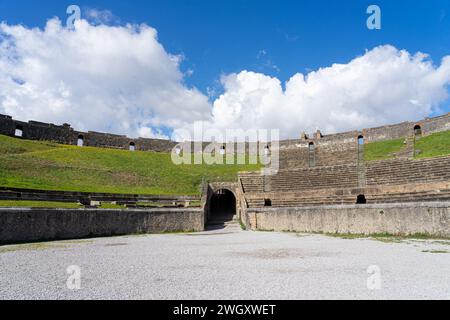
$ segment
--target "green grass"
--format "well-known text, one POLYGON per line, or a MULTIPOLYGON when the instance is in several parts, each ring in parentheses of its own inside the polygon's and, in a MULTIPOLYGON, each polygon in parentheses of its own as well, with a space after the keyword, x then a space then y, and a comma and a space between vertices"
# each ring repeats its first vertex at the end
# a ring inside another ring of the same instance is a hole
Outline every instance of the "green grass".
POLYGON ((400 139, 390 140, 369 143, 364 145, 364 155, 366 161, 381 160, 392 158, 394 152, 398 152, 405 148, 405 144, 404 143, 405 139, 404 138, 400 139))
MULTIPOLYGON (((78 203, 59 202, 45 201, 26 201, 0 200, 0 207, 6 207, 29 208, 48 208, 71 209, 77 209, 84 208, 84 206, 78 203)), ((120 205, 109 203, 103 203, 97 208, 104 209, 125 209, 124 205, 120 205)))
MULTIPOLYGON (((167 206, 172 206, 171 204, 154 202, 137 202, 136 205, 140 207, 161 208, 167 206)), ((203 202, 199 201, 195 200, 197 201, 189 201, 189 207, 201 207, 202 203, 203 202)), ((184 202, 177 202, 177 204, 183 204, 184 206, 184 202)))
MULTIPOLYGON (((445 131, 418 138, 415 143, 415 150, 420 152, 414 158, 429 158, 450 155, 450 131, 445 131)), ((400 152, 406 147, 404 143, 405 138, 369 143, 364 146, 365 161, 382 160, 393 158, 393 153, 400 152)))
POLYGON ((170 154, 166 153, 142 152, 134 152, 119 150, 61 145, 45 142, 29 141, 0 135, 0 187, 7 187, 48 190, 134 194, 185 195, 199 195, 203 176, 210 181, 218 180, 223 181, 236 181, 238 171, 252 171, 260 169, 261 165, 182 165, 178 166, 172 163, 170 154))
POLYGON ((425 158, 441 156, 450 155, 450 131, 441 132, 437 133, 427 136, 421 138, 416 141, 415 146, 416 151, 421 151, 415 158, 425 158))
POLYGON ((6 207, 39 208, 50 208, 73 209, 77 209, 82 208, 84 207, 76 203, 53 202, 41 201, 18 201, 0 200, 0 207, 6 207))

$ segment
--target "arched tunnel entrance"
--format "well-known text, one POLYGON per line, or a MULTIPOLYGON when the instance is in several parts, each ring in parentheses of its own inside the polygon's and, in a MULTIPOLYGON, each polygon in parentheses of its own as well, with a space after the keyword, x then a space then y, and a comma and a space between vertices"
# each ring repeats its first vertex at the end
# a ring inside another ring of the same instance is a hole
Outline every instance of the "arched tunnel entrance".
POLYGON ((236 214, 237 201, 235 195, 229 190, 225 189, 221 189, 214 193, 211 198, 208 223, 209 225, 213 225, 224 224, 224 223, 232 220, 236 214))

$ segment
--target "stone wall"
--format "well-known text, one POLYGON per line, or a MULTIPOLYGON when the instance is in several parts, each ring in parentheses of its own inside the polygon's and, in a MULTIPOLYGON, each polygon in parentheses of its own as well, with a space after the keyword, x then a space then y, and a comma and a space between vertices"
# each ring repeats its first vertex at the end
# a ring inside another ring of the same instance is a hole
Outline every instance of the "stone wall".
POLYGON ((203 209, 159 209, 137 210, 111 210, 89 209, 43 209, 21 208, 0 208, 0 244, 55 240, 74 239, 92 237, 99 237, 150 233, 203 231, 205 222, 203 209))
MULTIPOLYGON (((366 142, 378 141, 413 136, 415 125, 420 125, 422 130, 425 135, 436 132, 450 130, 450 113, 439 117, 430 118, 415 122, 407 122, 375 128, 326 135, 322 135, 320 131, 310 136, 303 134, 301 139, 284 140, 280 142, 281 162, 285 167, 289 166, 305 167, 309 165, 309 144, 314 143, 316 150, 316 165, 326 165, 352 162, 356 160, 358 137, 363 136, 366 142)), ((0 115, 0 135, 15 136, 16 129, 21 129, 23 133, 22 138, 32 140, 43 140, 72 145, 76 145, 81 136, 85 146, 112 148, 128 150, 132 143, 137 150, 163 152, 171 152, 177 143, 172 141, 164 140, 140 138, 133 139, 125 136, 90 131, 82 132, 74 130, 69 124, 57 125, 33 121, 25 122, 15 120, 6 115, 0 115)), ((252 150, 247 144, 246 151, 252 150)), ((209 144, 203 143, 203 149, 209 144)))
POLYGON ((450 113, 439 117, 431 118, 415 122, 407 122, 379 127, 328 135, 322 135, 319 130, 315 135, 309 135, 303 134, 301 139, 289 140, 280 141, 280 168, 302 168, 314 166, 329 166, 343 164, 354 164, 358 163, 359 141, 359 137, 363 138, 365 143, 403 138, 413 137, 415 133, 414 127, 419 126, 423 135, 450 130, 450 113), (314 146, 313 151, 310 151, 310 145, 314 146))
POLYGON ((0 134, 15 137, 17 129, 21 130, 22 134, 21 138, 30 140, 47 141, 69 145, 77 145, 79 137, 83 139, 83 146, 99 147, 129 150, 130 144, 134 144, 137 150, 145 151, 166 152, 170 152, 178 144, 172 141, 164 140, 140 138, 132 139, 125 136, 103 133, 88 131, 90 132, 82 132, 74 130, 69 124, 57 125, 33 121, 25 122, 12 119, 12 117, 4 115, 0 115, 0 134))
POLYGON ((351 234, 378 234, 383 233, 399 235, 406 235, 423 234, 446 237, 450 237, 450 202, 435 202, 431 203, 390 204, 370 205, 327 206, 304 208, 276 208, 246 209, 247 219, 250 229, 257 230, 265 230, 316 233, 351 234))
POLYGON ((149 195, 127 194, 100 193, 82 192, 59 191, 47 190, 39 190, 15 188, 4 187, 0 187, 0 200, 27 201, 42 201, 65 202, 73 202, 90 203, 90 201, 99 202, 116 202, 120 204, 131 204, 139 202, 157 202, 163 204, 177 204, 189 202, 199 201, 201 200, 200 196, 189 196, 167 195, 149 195))

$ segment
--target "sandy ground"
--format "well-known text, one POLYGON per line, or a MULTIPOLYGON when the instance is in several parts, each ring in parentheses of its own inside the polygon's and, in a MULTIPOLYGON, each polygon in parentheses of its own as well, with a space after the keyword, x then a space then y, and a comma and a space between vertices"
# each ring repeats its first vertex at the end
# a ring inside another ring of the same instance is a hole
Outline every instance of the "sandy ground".
POLYGON ((75 241, 67 241, 0 247, 0 299, 6 299, 450 299, 450 241, 423 240, 383 241, 364 239, 344 239, 313 235, 241 231, 237 226, 230 226, 226 229, 196 234, 174 234, 105 238, 75 241))

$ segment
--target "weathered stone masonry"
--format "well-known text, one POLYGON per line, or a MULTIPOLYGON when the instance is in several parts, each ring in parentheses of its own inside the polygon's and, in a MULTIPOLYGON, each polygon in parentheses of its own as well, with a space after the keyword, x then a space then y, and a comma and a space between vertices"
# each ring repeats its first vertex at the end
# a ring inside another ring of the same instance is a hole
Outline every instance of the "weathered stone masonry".
MULTIPOLYGON (((280 170, 277 175, 264 177, 257 173, 241 173, 237 185, 228 186, 238 200, 238 215, 249 228, 313 232, 374 233, 381 232, 412 234, 417 232, 449 236, 448 214, 450 197, 450 156, 429 159, 413 160, 414 153, 411 144, 415 137, 450 130, 450 114, 415 122, 406 122, 399 124, 329 135, 324 135, 319 131, 311 137, 303 133, 300 139, 280 141, 278 151, 270 145, 271 152, 280 151, 280 170), (391 160, 365 163, 362 143, 389 140, 405 137, 406 150, 391 160), (361 204, 368 202, 368 206, 355 205, 356 201, 361 204)), ((77 145, 79 139, 87 146, 121 149, 128 150, 131 145, 137 150, 163 152, 171 152, 177 143, 172 141, 140 138, 132 139, 125 136, 93 132, 77 132, 67 124, 60 126, 32 121, 28 122, 17 121, 8 116, 0 115, 0 134, 16 137, 16 130, 20 130, 22 139, 42 140, 71 145, 77 145)), ((117 211, 106 217, 104 211, 86 212, 66 211, 70 221, 75 221, 75 227, 80 222, 82 226, 79 236, 105 235, 162 230, 172 231, 158 223, 155 229, 151 220, 141 220, 136 224, 129 225, 129 221, 142 216, 120 211, 120 219, 114 217, 117 211), (91 232, 83 214, 88 214, 90 223, 94 219, 115 218, 106 221, 110 229, 91 232), (116 223, 130 228, 116 231, 116 223)), ((49 211, 48 221, 59 224, 55 230, 66 230, 62 237, 72 237, 64 227, 71 225, 49 211)), ((14 217, 31 218, 36 211, 10 211, 14 217)), ((201 221, 189 216, 186 222, 189 227, 192 221, 203 229, 205 218, 202 210, 201 221)), ((48 224, 40 224, 45 232, 52 230, 48 224)), ((48 237, 60 239, 61 234, 57 233, 48 237)), ((204 211, 208 214, 207 192, 204 211)), ((161 223, 172 223, 158 218, 161 223)), ((32 229, 33 234, 41 231, 32 229)), ((152 215, 152 219, 162 215, 152 215)))
POLYGON ((81 137, 84 146, 98 147, 120 149, 128 150, 131 144, 135 146, 136 150, 162 152, 170 152, 175 147, 177 143, 168 140, 148 139, 144 138, 132 139, 125 136, 103 133, 88 131, 90 132, 82 132, 74 130, 69 124, 57 125, 33 121, 25 122, 12 119, 12 117, 4 115, 0 115, 0 134, 15 137, 17 128, 22 131, 22 139, 46 141, 69 145, 76 145, 81 137))
MULTIPOLYGON (((324 135, 319 131, 312 137, 304 134, 298 139, 280 141, 280 162, 289 167, 309 167, 312 161, 315 166, 319 165, 340 164, 356 161, 358 137, 363 137, 365 142, 372 142, 413 136, 415 126, 420 126, 421 132, 427 134, 441 131, 450 130, 450 113, 439 117, 431 118, 415 122, 406 122, 399 124, 334 134, 324 135), (310 146, 314 146, 314 158, 310 157, 310 146)), ((17 129, 22 130, 22 138, 32 140, 48 141, 70 145, 76 145, 80 137, 83 141, 84 146, 111 148, 128 150, 132 144, 136 150, 162 152, 171 152, 178 142, 166 140, 140 138, 134 139, 124 136, 90 131, 84 132, 74 130, 70 124, 58 125, 33 121, 26 122, 15 120, 10 116, 0 114, 0 134, 14 137, 17 129)), ((208 144, 203 143, 203 149, 208 144)), ((248 144, 245 150, 249 150, 248 144)))
POLYGON ((149 233, 204 231, 205 219, 203 209, 189 209, 185 208, 177 209, 117 210, 83 209, 45 209, 23 208, 0 208, 0 245, 4 244, 51 240, 59 240, 92 237, 99 237, 149 233))

